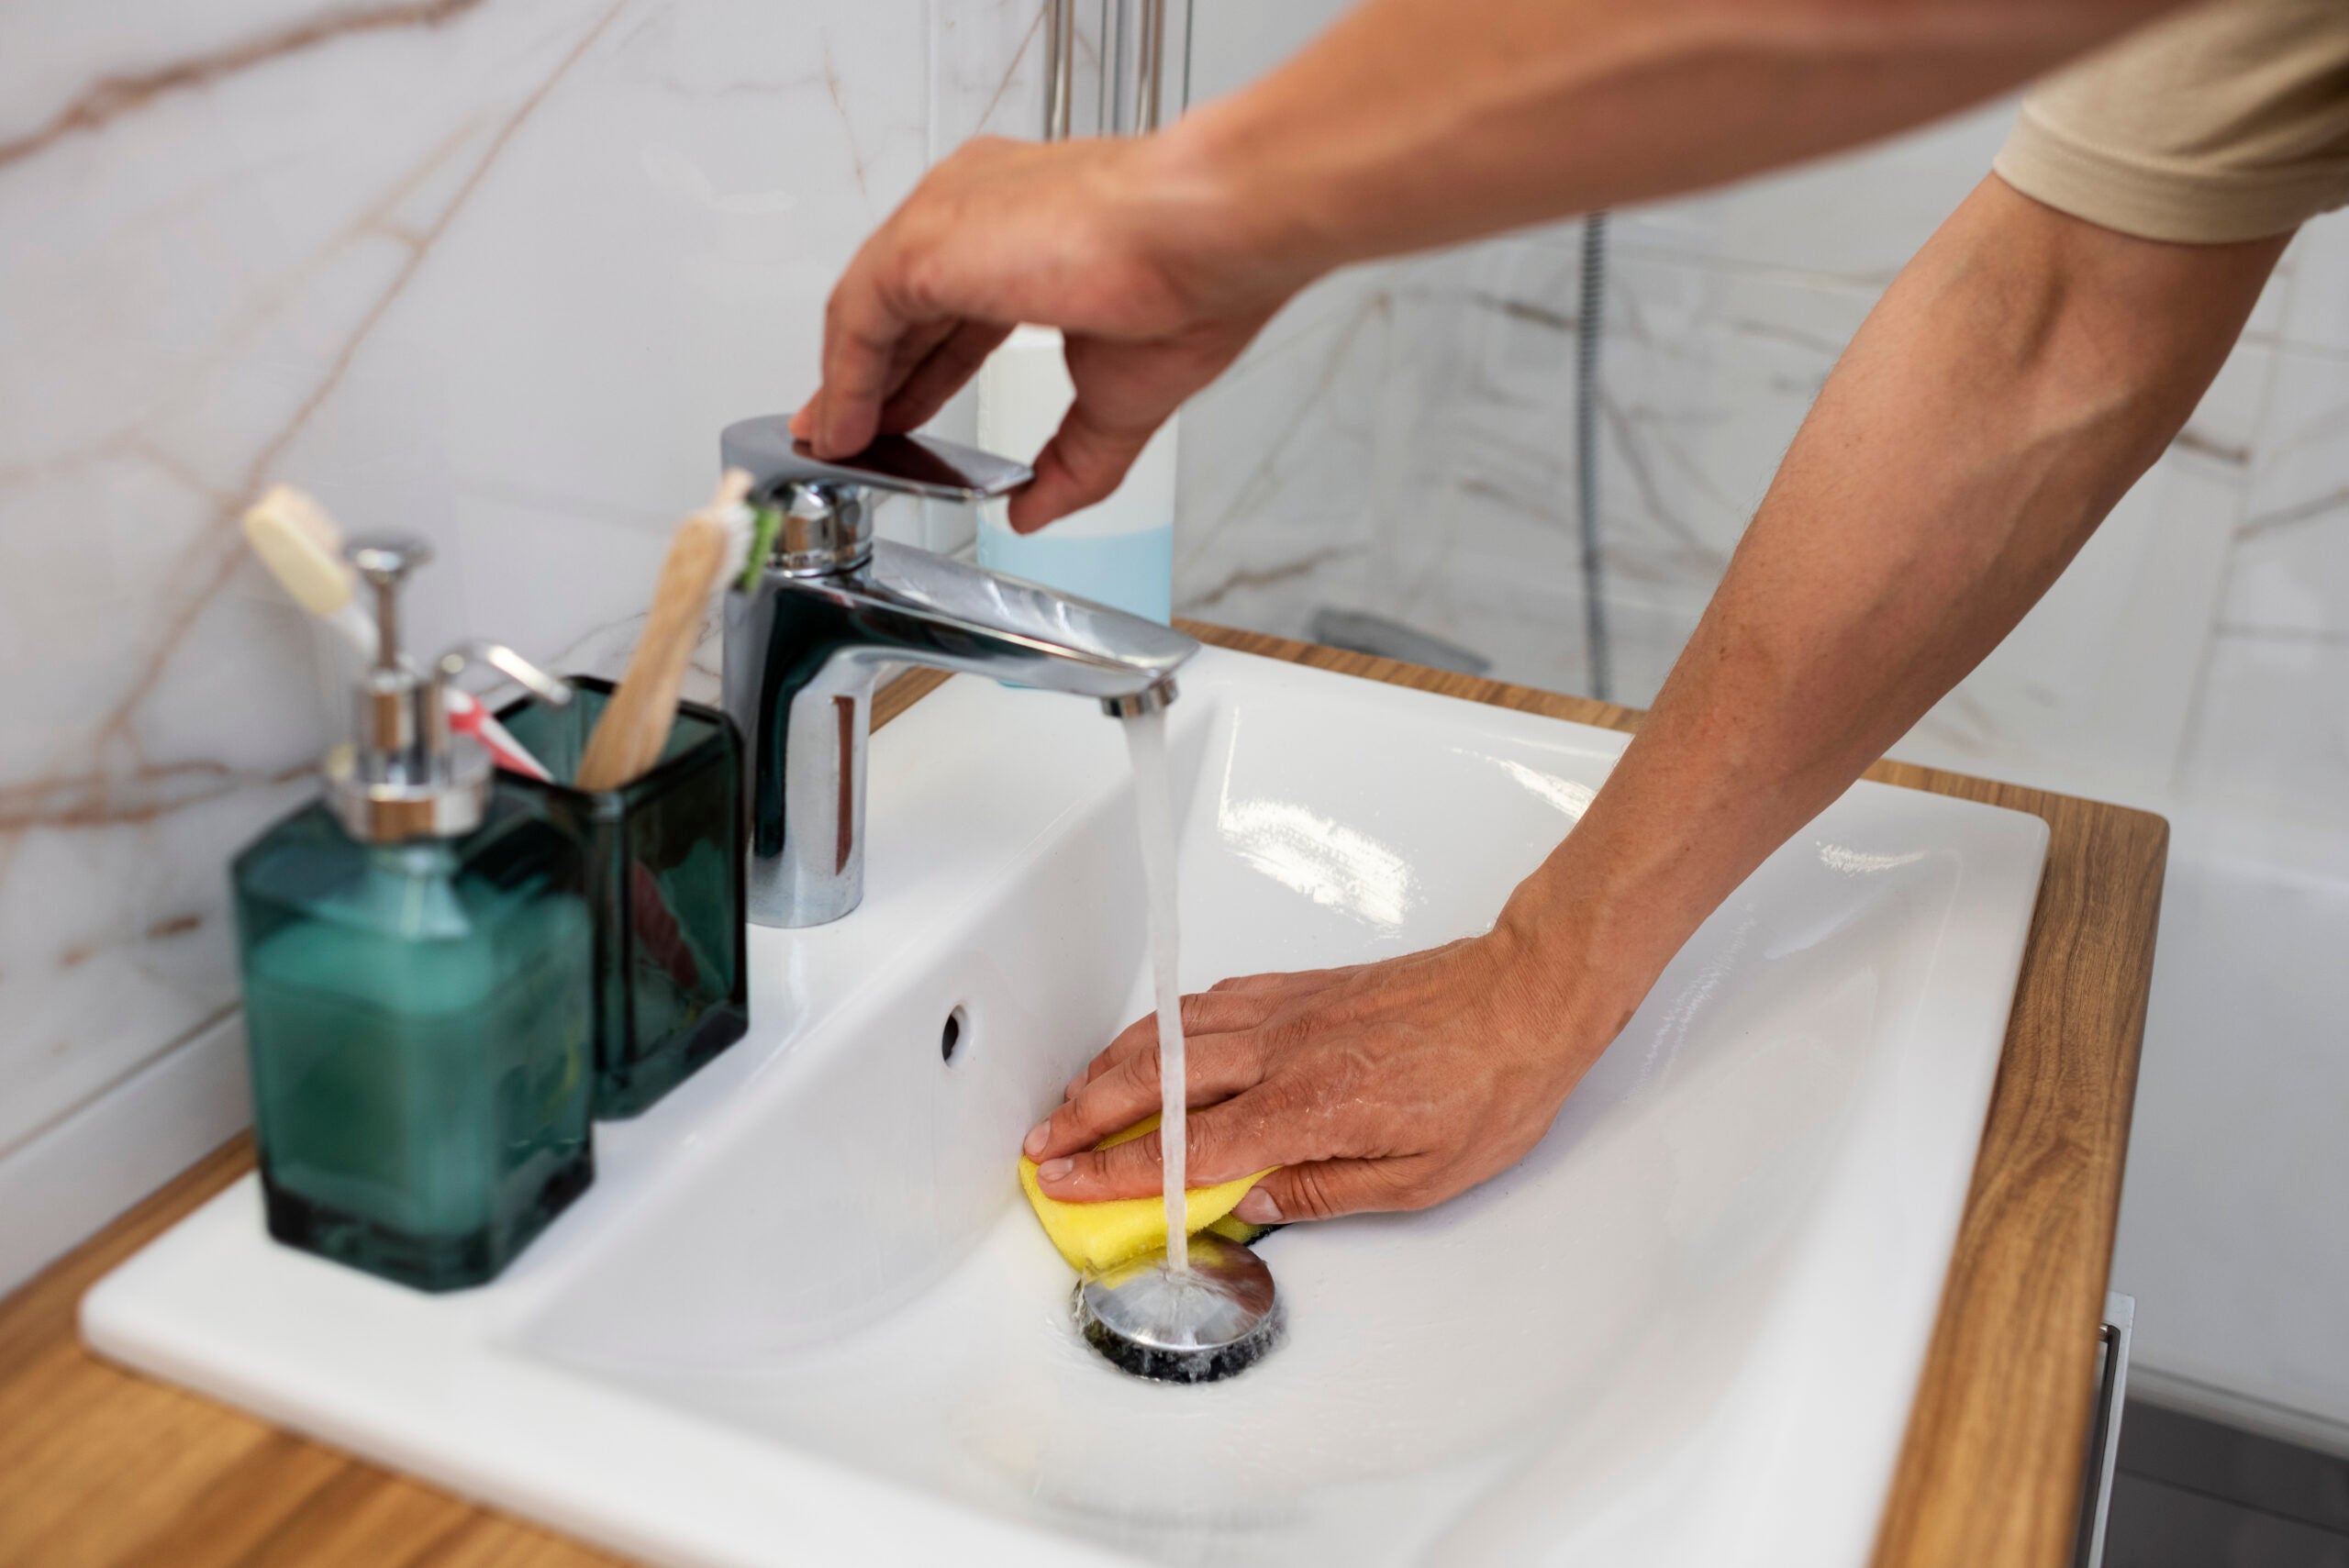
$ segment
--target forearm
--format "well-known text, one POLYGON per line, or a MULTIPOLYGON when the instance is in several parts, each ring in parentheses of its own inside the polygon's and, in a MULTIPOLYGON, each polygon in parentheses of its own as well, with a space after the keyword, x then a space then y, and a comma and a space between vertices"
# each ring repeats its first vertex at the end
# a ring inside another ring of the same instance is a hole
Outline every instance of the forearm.
POLYGON ((1687 936, 1761 861, 1834 798, 2011 630, 2183 423, 2224 358, 2287 237, 2238 246, 2182 247, 2131 239, 2040 207, 1992 179, 1977 189, 1888 290, 1831 374, 1642 731, 1576 829, 1514 900, 1505 923, 1541 942, 1558 973, 1610 1038, 1687 936))
POLYGON ((1287 287, 1345 261, 1442 244, 1554 217, 1699 188, 1920 123, 2013 85, 2165 9, 2171 0, 1367 0, 1275 73, 1185 118, 1167 137, 1170 184, 1190 187, 1192 220, 1215 236, 1218 250, 1287 287))

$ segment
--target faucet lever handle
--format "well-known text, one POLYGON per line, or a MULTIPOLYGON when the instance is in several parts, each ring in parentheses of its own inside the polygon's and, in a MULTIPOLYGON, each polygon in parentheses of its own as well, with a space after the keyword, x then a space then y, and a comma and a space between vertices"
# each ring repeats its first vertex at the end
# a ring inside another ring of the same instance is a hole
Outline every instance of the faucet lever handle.
POLYGON ((838 461, 821 460, 790 434, 787 416, 775 415, 743 420, 728 427, 721 435, 721 462, 727 467, 742 469, 751 474, 753 495, 768 495, 791 484, 819 484, 969 503, 1002 495, 1027 484, 1034 475, 1030 466, 938 438, 907 435, 880 437, 860 452, 838 461))

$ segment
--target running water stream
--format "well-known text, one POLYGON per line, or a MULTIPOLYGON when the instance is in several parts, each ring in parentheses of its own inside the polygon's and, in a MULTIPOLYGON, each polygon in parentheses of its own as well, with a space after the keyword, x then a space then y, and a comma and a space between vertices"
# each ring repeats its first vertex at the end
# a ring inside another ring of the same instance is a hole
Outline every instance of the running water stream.
POLYGON ((1151 938, 1162 1079, 1161 1145, 1163 1152, 1163 1193, 1167 1229, 1167 1270, 1179 1282, 1189 1271, 1186 1220, 1186 1056, 1176 972, 1178 941, 1174 828, 1171 799, 1164 710, 1160 707, 1121 719, 1133 772, 1151 938))

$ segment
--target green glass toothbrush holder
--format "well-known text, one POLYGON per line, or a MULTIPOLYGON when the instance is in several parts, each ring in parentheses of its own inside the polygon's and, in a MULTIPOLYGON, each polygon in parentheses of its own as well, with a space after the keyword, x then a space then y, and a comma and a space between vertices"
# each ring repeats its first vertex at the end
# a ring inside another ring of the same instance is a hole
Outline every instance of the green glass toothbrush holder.
POLYGON ((502 782, 541 798, 551 817, 573 830, 585 848, 588 898, 594 919, 596 1117, 613 1120, 640 1114, 744 1034, 748 1027, 744 833, 739 736, 724 714, 698 704, 682 702, 661 760, 646 773, 620 788, 586 793, 572 785, 590 735, 614 692, 612 682, 572 675, 573 701, 558 709, 528 696, 500 711, 499 719, 551 773, 551 782, 507 773, 502 782))

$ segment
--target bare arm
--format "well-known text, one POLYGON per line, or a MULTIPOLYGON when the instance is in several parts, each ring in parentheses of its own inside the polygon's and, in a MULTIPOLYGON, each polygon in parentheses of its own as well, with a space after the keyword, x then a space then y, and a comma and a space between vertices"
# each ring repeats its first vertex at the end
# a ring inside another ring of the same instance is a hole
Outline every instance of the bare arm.
POLYGON ((1042 146, 976 141, 939 167, 863 248, 828 305, 821 386, 796 427, 822 453, 838 456, 928 419, 1017 322, 1063 327, 1078 401, 1011 517, 1028 529, 1108 494, 1166 415, 1223 369, 1288 295, 1331 267, 1627 201, 1667 195, 1831 150, 1929 119, 2014 84, 2166 8, 2163 0, 1368 0, 1278 72, 1152 138, 1042 146))
POLYGON ((1932 119, 2022 82, 2165 9, 2159 0, 2099 0, 2053 5, 2001 0, 1365 0, 1285 66, 1245 91, 1203 107, 1168 138, 1169 162, 1224 186, 1240 250, 1288 268, 1292 283, 1347 261, 1441 245, 1583 211, 1687 192, 1837 150, 1932 119))
MULTIPOLYGON (((1190 1000, 1194 1102, 1219 1101, 1193 1118, 1192 1178, 1202 1184, 1293 1162, 1246 1199, 1243 1216, 1294 1218, 1433 1203, 1503 1169, 1528 1150, 1694 929, 1763 859, 1831 801, 2012 628, 2181 426, 2224 359, 2288 237, 2229 246, 2181 246, 2131 239, 2024 199, 1993 176, 1977 188, 1887 291, 1831 374, 1650 717, 1575 831, 1516 893, 1491 935, 1399 962, 1332 973, 1254 977, 1190 1000)), ((1155 1147, 1148 1138, 1097 1156, 1081 1152, 1096 1136, 1133 1123, 1156 1102, 1146 1033, 1126 1031, 1030 1148, 1071 1162, 1045 1188, 1063 1198, 1132 1195, 1155 1190, 1155 1147)))

